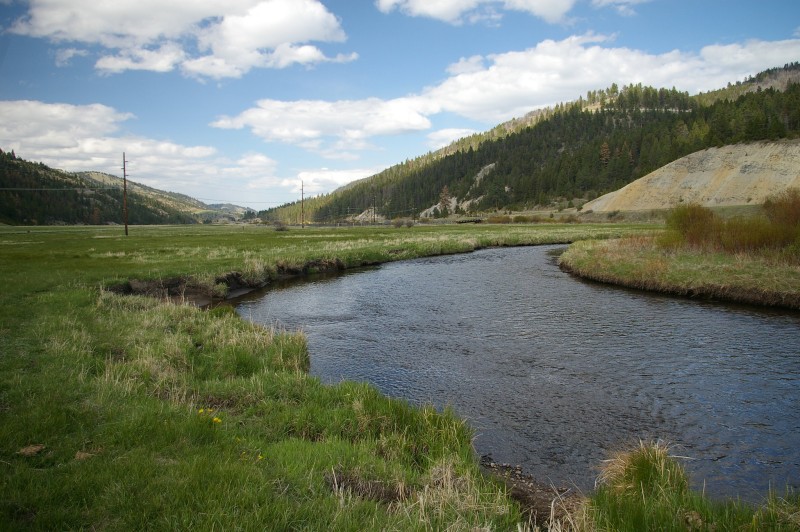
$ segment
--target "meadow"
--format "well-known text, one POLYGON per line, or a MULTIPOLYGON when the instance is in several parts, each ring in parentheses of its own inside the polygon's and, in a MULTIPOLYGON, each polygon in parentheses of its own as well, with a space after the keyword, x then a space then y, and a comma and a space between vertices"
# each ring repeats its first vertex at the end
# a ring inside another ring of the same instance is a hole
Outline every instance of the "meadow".
MULTIPOLYGON (((423 256, 465 252, 487 246, 528 245, 651 235, 661 230, 651 225, 594 224, 391 227, 274 230, 263 226, 208 226, 132 227, 127 238, 120 227, 0 227, 0 272, 4 281, 0 317, 0 526, 7 530, 134 529, 338 529, 343 530, 524 529, 533 526, 501 481, 481 473, 471 442, 471 427, 448 410, 438 411, 382 396, 369 384, 347 382, 329 387, 307 373, 310 357, 303 334, 263 328, 240 319, 228 306, 206 311, 179 301, 110 292, 105 288, 140 282, 179 278, 183 286, 213 298, 224 296, 231 273, 255 287, 283 275, 312 273, 323 264, 346 268, 423 256)), ((680 530, 695 511, 707 525, 723 512, 736 527, 768 523, 776 529, 792 529, 798 505, 773 497, 767 510, 709 503, 701 498, 703 508, 670 513, 664 530, 680 530)), ((585 504, 581 512, 550 528, 617 529, 635 509, 613 510, 618 488, 609 488, 585 504)), ((643 484, 628 481, 635 502, 643 484)))

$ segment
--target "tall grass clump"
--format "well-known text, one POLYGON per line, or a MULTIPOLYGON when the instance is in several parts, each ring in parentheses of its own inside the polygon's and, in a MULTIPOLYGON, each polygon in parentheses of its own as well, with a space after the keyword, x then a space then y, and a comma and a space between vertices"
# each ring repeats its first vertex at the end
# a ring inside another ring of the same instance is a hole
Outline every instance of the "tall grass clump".
POLYGON ((737 254, 755 254, 772 253, 789 262, 797 262, 800 258, 800 189, 790 189, 767 199, 764 205, 764 217, 739 217, 727 219, 720 217, 710 209, 696 204, 678 206, 671 211, 667 218, 667 226, 669 230, 660 240, 662 247, 684 247, 704 251, 737 254))
POLYGON ((604 463, 597 481, 597 488, 578 523, 577 530, 639 531, 644 530, 675 531, 698 530, 784 531, 797 530, 800 523, 800 498, 790 494, 785 499, 771 493, 763 506, 758 508, 739 501, 711 501, 703 494, 690 490, 687 473, 676 456, 671 455, 669 447, 661 442, 640 442, 639 447, 618 453, 604 463))

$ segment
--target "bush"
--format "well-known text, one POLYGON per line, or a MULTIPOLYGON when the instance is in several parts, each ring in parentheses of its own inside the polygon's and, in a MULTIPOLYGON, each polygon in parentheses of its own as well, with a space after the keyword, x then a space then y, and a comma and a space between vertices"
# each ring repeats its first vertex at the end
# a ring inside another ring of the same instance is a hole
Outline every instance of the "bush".
POLYGON ((800 227, 800 189, 793 188, 771 197, 766 200, 764 204, 764 208, 769 219, 772 223, 781 226, 796 228, 800 227))
POLYGON ((720 219, 711 209, 695 204, 678 206, 667 215, 667 226, 671 230, 660 239, 662 247, 675 247, 684 246, 712 251, 724 251, 730 253, 752 253, 767 250, 778 251, 790 258, 798 259, 791 251, 800 245, 800 190, 790 189, 767 200, 764 205, 766 217, 720 219))
POLYGON ((695 204, 683 205, 674 208, 667 217, 667 227, 675 231, 680 235, 682 243, 692 247, 700 247, 711 241, 716 218, 715 214, 708 208, 695 204))

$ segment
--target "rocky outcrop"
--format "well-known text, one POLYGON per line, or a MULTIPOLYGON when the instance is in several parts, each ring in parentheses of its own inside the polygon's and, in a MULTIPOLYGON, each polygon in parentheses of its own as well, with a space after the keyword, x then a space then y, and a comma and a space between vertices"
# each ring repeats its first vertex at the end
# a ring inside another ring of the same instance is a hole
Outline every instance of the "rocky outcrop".
POLYGON ((768 197, 792 187, 800 187, 800 139, 787 141, 750 143, 713 148, 694 153, 673 162, 615 191, 600 197, 584 205, 583 211, 604 212, 667 209, 682 204, 694 203, 709 207, 722 206, 762 204, 768 197))

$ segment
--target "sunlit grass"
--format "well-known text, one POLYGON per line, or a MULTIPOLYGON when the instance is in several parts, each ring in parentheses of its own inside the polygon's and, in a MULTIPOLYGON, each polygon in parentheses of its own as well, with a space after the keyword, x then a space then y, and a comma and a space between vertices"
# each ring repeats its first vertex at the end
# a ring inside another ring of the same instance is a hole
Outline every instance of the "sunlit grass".
MULTIPOLYGON (((127 239, 118 228, 0 228, 0 271, 5 281, 0 310, 0 469, 0 521, 6 530, 108 529, 413 529, 532 529, 502 486, 480 474, 471 444, 473 434, 468 424, 451 413, 384 397, 370 384, 347 382, 328 387, 308 374, 309 355, 303 335, 254 325, 222 306, 210 311, 153 298, 109 293, 105 288, 134 279, 155 280, 177 277, 222 296, 222 279, 233 272, 252 285, 331 264, 348 268, 427 255, 460 252, 496 245, 525 245, 640 235, 628 242, 644 249, 651 225, 546 225, 317 229, 278 231, 262 227, 133 227, 127 239)), ((746 514, 754 522, 793 522, 797 503, 775 497, 766 507, 746 514)), ((576 529, 586 516, 575 515, 550 529, 576 529)), ((669 270, 668 258, 652 255, 649 266, 669 270)))
POLYGON ((577 530, 594 530, 639 531, 644 530, 681 531, 693 530, 782 531, 797 530, 800 523, 800 498, 792 495, 783 498, 774 493, 769 494, 763 506, 756 508, 740 501, 712 501, 702 494, 689 489, 689 479, 680 462, 684 458, 672 455, 668 446, 660 442, 640 442, 638 447, 617 453, 603 464, 596 491, 583 509, 577 530))
POLYGON ((328 263, 347 268, 431 254, 461 252, 492 245, 517 245, 612 236, 644 228, 600 225, 583 227, 380 228, 312 229, 277 232, 265 227, 132 227, 127 239, 117 227, 24 228, 0 227, 3 280, 0 333, 0 468, 0 519, 5 529, 292 529, 513 528, 523 517, 498 486, 479 473, 471 445, 472 431, 452 414, 383 397, 370 385, 349 383, 326 387, 307 373, 310 358, 303 335, 255 326, 222 307, 210 311, 149 297, 116 295, 104 289, 131 280, 153 281, 176 278, 220 297, 227 288, 221 280, 234 273, 245 283, 257 285, 293 272, 311 271, 328 263), (383 486, 404 497, 385 501, 353 486, 332 486, 330 472, 340 472, 364 486, 383 486))

